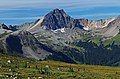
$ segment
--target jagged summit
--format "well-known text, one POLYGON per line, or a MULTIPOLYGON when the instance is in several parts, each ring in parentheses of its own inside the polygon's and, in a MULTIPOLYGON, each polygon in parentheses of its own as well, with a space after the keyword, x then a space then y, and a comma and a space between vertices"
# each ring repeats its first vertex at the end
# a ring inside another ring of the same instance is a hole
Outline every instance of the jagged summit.
POLYGON ((68 15, 67 15, 63 9, 59 10, 61 9, 55 9, 49 13, 47 15, 46 14, 42 23, 42 25, 44 28, 45 29, 50 29, 54 30, 62 28, 67 27, 67 24, 71 22, 72 20, 73 22, 73 18, 72 18, 68 15))
POLYGON ((66 13, 63 9, 59 9, 57 8, 53 10, 49 13, 54 13, 54 14, 58 13, 62 13, 66 14, 66 13))
POLYGON ((60 29, 68 27, 68 24, 74 20, 73 18, 72 18, 68 15, 66 13, 63 9, 59 10, 61 9, 55 9, 51 11, 39 20, 36 22, 34 26, 29 29, 32 31, 34 31, 39 30, 37 29, 42 27, 43 29, 52 30, 60 29))

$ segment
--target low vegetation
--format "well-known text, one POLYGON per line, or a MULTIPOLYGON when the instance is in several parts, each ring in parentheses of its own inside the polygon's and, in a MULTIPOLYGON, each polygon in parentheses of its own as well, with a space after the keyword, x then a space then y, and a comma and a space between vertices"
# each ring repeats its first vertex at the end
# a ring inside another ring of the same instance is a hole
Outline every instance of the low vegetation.
POLYGON ((65 63, 57 61, 40 61, 32 59, 30 59, 19 57, 10 56, 6 55, 0 54, 0 79, 120 79, 120 68, 118 67, 99 66, 88 65, 72 64, 65 63))

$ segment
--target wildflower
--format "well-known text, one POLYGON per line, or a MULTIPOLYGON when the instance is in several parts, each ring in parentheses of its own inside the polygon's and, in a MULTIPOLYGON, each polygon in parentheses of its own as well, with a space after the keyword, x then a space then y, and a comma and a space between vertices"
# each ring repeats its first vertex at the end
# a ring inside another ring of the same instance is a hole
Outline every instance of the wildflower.
POLYGON ((57 70, 60 70, 60 68, 57 68, 57 70))
POLYGON ((44 67, 49 68, 49 66, 47 65, 44 67))
POLYGON ((11 61, 9 60, 6 62, 11 63, 11 61))
POLYGON ((30 79, 30 77, 27 78, 30 79))
POLYGON ((42 79, 42 77, 38 77, 38 79, 42 79))
POLYGON ((11 71, 11 69, 8 70, 11 71))

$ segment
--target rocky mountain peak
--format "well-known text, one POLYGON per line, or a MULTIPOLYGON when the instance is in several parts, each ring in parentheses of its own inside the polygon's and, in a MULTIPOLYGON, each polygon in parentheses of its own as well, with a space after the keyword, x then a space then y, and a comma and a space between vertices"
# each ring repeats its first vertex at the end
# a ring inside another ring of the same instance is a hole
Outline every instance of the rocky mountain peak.
POLYGON ((54 9, 54 10, 50 12, 52 13, 53 11, 54 14, 59 13, 65 13, 66 14, 64 10, 63 9, 59 10, 61 9, 54 9))
POLYGON ((61 9, 55 9, 46 15, 45 16, 43 21, 41 25, 45 28, 43 29, 50 29, 54 30, 59 29, 66 27, 68 23, 69 23, 74 19, 72 18, 68 15, 65 13, 63 9, 59 10, 61 9))

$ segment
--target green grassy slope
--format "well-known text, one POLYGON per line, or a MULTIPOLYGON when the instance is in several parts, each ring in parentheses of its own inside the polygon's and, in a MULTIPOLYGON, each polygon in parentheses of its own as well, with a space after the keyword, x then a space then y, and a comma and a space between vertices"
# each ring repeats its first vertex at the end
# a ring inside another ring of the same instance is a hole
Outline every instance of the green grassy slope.
POLYGON ((38 61, 33 59, 29 59, 18 57, 9 56, 0 54, 0 79, 15 79, 13 78, 18 79, 120 79, 120 68, 118 67, 99 66, 87 65, 70 64, 56 61, 38 61))
POLYGON ((112 38, 105 41, 104 42, 105 45, 109 45, 109 44, 113 43, 113 41, 117 44, 119 45, 120 43, 120 34, 119 34, 114 37, 112 37, 112 38))

